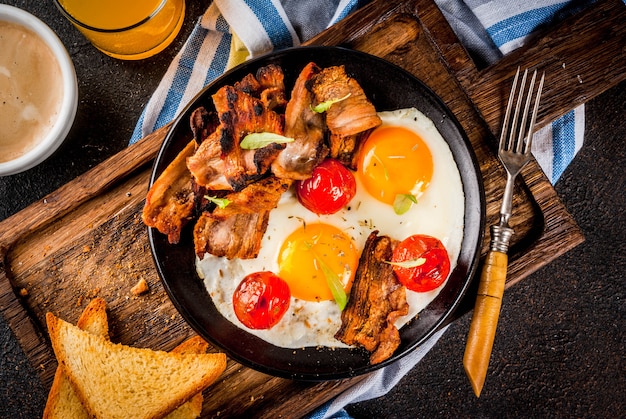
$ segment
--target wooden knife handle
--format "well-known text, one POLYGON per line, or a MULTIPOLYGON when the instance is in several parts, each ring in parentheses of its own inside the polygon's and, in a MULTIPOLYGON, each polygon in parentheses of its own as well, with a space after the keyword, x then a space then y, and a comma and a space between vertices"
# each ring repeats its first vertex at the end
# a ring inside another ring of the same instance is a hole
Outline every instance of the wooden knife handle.
POLYGON ((506 253, 491 251, 487 254, 481 274, 477 297, 469 331, 463 362, 465 370, 476 396, 479 397, 484 384, 491 354, 501 306, 507 271, 508 257, 506 253))

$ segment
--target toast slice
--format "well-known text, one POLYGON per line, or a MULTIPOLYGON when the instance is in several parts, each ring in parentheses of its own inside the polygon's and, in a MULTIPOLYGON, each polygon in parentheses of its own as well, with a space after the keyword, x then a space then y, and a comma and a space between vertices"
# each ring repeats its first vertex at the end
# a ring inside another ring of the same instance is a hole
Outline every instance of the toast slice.
POLYGON ((111 343, 105 336, 92 334, 68 323, 48 313, 47 319, 52 345, 60 365, 71 382, 78 398, 86 410, 88 417, 111 418, 150 418, 163 417, 171 412, 172 418, 198 417, 202 406, 202 390, 210 385, 225 370, 226 358, 224 354, 196 353, 206 351, 207 344, 199 337, 188 340, 170 353, 137 348, 111 343))
MULTIPOLYGON (((62 368, 57 368, 53 382, 43 414, 43 419, 62 419, 66 418, 85 419, 89 419, 89 416, 75 392, 69 380, 65 374, 62 368)), ((106 313, 106 304, 104 300, 100 298, 94 298, 87 306, 81 315, 77 323, 79 328, 92 334, 102 336, 108 339, 108 321, 106 313)))
MULTIPOLYGON (((43 414, 43 419, 64 419, 68 418, 81 419, 89 419, 90 417, 75 392, 71 383, 65 374, 63 368, 58 368, 56 372, 43 414)), ((100 298, 95 298, 90 302, 81 315, 77 323, 78 327, 93 334, 109 338, 109 330, 106 312, 106 302, 100 298)), ((190 400, 166 416, 166 419, 194 419, 200 416, 202 408, 203 398, 202 393, 198 393, 190 400)), ((185 341, 171 351, 178 353, 205 353, 208 348, 208 343, 197 335, 185 341)))
MULTIPOLYGON (((202 411, 203 399, 202 392, 198 392, 188 401, 166 416, 166 419, 194 419, 199 417, 202 411)), ((205 340, 198 336, 195 336, 186 340, 172 350, 172 353, 189 354, 205 354, 208 348, 208 344, 205 340)))

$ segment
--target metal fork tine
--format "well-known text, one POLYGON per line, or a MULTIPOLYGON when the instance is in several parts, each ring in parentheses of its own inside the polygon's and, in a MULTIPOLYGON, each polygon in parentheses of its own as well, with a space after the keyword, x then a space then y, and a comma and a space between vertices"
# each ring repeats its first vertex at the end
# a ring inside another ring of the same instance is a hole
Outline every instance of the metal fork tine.
MULTIPOLYGON (((515 148, 515 152, 521 153, 523 148, 525 149, 524 141, 526 134, 527 123, 527 119, 533 97, 533 89, 534 89, 537 72, 535 69, 532 76, 529 84, 528 91, 526 97, 526 101, 523 112, 521 121, 519 125, 520 126, 519 135, 516 142, 515 148)), ((520 100, 524 92, 520 90, 520 100)), ((532 131, 531 126, 528 130, 528 132, 532 131)))
POLYGON ((509 119, 511 115, 511 111, 514 98, 514 94, 518 80, 520 72, 520 66, 517 70, 512 84, 511 93, 508 100, 506 111, 502 126, 502 130, 499 143, 499 149, 502 149, 506 147, 505 141, 506 142, 508 141, 509 119))
POLYGON ((525 144, 524 151, 524 155, 530 152, 532 146, 533 134, 533 129, 535 124, 536 118, 538 111, 540 99, 544 82, 545 76, 545 71, 541 77, 535 98, 534 106, 528 130, 528 135, 525 144))
MULTIPOLYGON (((515 145, 515 140, 517 136, 518 125, 519 126, 518 122, 520 111, 521 104, 523 101, 525 87, 528 71, 528 69, 526 69, 523 74, 518 94, 518 97, 516 101, 516 105, 514 114, 513 119, 511 123, 512 128, 506 145, 506 149, 510 150, 514 149, 515 145)), ((512 91, 512 95, 514 95, 514 91, 512 91)))

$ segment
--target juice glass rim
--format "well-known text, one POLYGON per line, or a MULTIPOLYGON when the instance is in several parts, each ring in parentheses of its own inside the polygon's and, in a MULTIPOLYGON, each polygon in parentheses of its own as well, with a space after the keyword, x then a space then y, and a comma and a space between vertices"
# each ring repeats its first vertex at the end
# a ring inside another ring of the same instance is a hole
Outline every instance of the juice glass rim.
POLYGON ((64 16, 74 24, 80 27, 91 31, 105 33, 114 33, 127 31, 133 29, 142 25, 147 22, 158 14, 168 0, 162 0, 159 4, 148 16, 133 24, 125 27, 117 28, 98 28, 84 23, 77 19, 64 9, 59 0, 54 0, 55 5, 64 16))

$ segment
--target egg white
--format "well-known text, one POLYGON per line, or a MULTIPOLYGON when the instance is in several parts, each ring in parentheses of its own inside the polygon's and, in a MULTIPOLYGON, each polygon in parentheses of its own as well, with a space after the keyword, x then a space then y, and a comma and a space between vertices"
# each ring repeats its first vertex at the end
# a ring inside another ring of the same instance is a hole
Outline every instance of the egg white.
MULTIPOLYGON (((463 237, 464 215, 464 197, 460 175, 448 145, 440 134, 431 120, 415 108, 409 108, 379 113, 384 126, 401 126, 414 131, 425 141, 432 153, 434 169, 430 185, 406 213, 398 216, 391 206, 374 199, 361 184, 357 176, 357 192, 349 205, 333 215, 317 215, 303 207, 298 201, 292 188, 283 195, 277 207, 270 214, 267 230, 262 240, 261 249, 257 258, 244 260, 238 259, 231 260, 207 254, 202 260, 197 259, 196 267, 218 311, 232 323, 274 345, 287 348, 298 348, 312 346, 347 347, 343 343, 335 339, 334 335, 341 325, 340 311, 334 301, 310 302, 292 298, 289 310, 275 327, 267 330, 255 330, 247 328, 237 318, 232 307, 232 295, 242 279, 250 273, 262 271, 278 272, 278 255, 281 245, 288 235, 305 224, 320 222, 336 226, 353 239, 357 249, 362 250, 368 236, 374 230, 399 241, 413 234, 425 234, 438 238, 445 246, 450 257, 451 271, 456 265, 463 237)), ((398 329, 410 321, 438 295, 445 283, 431 292, 418 293, 407 290, 408 314, 395 322, 398 329)))

